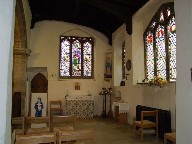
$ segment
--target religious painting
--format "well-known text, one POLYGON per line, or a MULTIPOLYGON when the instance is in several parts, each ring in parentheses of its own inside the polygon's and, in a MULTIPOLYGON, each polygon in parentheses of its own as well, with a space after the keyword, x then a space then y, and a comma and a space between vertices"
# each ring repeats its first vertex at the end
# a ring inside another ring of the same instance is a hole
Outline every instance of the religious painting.
POLYGON ((112 78, 112 53, 106 53, 105 67, 105 71, 104 78, 112 78))
POLYGON ((72 75, 75 76, 81 76, 81 44, 79 40, 77 40, 73 42, 72 45, 72 75))
POLYGON ((75 82, 75 90, 80 90, 80 82, 75 82))
POLYGON ((31 100, 31 117, 38 117, 47 116, 47 93, 32 93, 31 100))

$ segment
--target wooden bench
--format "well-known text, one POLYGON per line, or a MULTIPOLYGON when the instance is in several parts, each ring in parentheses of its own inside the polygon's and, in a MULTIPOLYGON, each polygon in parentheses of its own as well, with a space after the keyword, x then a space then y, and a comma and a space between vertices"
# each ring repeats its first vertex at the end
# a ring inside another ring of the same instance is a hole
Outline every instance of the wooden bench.
POLYGON ((50 132, 50 118, 48 117, 26 117, 26 130, 25 130, 26 132, 24 133, 29 134, 33 134, 37 133, 35 134, 41 133, 45 133, 50 132), (40 124, 39 126, 41 127, 36 127, 32 128, 32 126, 31 128, 32 124, 40 124), (45 125, 47 126, 44 126, 45 125))
POLYGON ((46 127, 50 127, 50 118, 48 116, 44 116, 42 117, 26 117, 26 121, 25 119, 26 123, 26 128, 28 128, 26 129, 31 128, 31 124, 46 124, 46 127))
POLYGON ((16 138, 16 144, 31 144, 46 143, 51 143, 56 144, 56 133, 42 133, 40 134, 33 134, 21 135, 17 135, 16 138))
POLYGON ((74 116, 51 116, 51 118, 50 122, 51 126, 49 127, 51 127, 51 131, 55 132, 67 130, 75 130, 76 122, 76 117, 74 116))
POLYGON ((23 117, 13 117, 12 119, 11 117, 12 130, 17 129, 19 128, 16 126, 20 126, 20 128, 23 134, 25 133, 25 118, 23 117), (15 127, 16 127, 16 128, 15 129, 15 127))
POLYGON ((11 140, 12 138, 12 144, 15 144, 16 139, 16 135, 23 135, 25 132, 25 117, 13 117, 11 118, 12 130, 12 135, 11 140))
POLYGON ((172 133, 165 133, 164 138, 164 144, 167 144, 167 140, 169 140, 173 142, 174 143, 176 143, 176 133, 174 132, 172 133))
POLYGON ((85 129, 87 130, 83 130, 67 131, 59 131, 58 139, 59 143, 60 144, 62 144, 62 142, 78 140, 87 140, 91 141, 88 143, 93 144, 93 140, 94 134, 93 130, 89 129, 85 129))
POLYGON ((26 134, 37 134, 46 133, 50 132, 50 129, 47 127, 43 127, 41 128, 30 128, 26 130, 26 134))

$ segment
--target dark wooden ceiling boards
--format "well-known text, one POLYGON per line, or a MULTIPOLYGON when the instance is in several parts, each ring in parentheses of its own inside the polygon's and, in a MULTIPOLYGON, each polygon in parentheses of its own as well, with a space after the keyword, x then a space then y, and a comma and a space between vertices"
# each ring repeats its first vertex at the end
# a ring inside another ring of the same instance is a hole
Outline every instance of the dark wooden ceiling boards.
POLYGON ((68 22, 85 26, 92 28, 102 33, 108 37, 109 39, 109 43, 111 44, 112 37, 112 33, 119 27, 124 23, 126 24, 126 27, 128 34, 132 34, 132 18, 133 14, 137 11, 145 4, 150 0, 29 0, 29 4, 31 9, 32 15, 31 28, 33 28, 36 22, 43 20, 56 20, 61 21, 68 22))

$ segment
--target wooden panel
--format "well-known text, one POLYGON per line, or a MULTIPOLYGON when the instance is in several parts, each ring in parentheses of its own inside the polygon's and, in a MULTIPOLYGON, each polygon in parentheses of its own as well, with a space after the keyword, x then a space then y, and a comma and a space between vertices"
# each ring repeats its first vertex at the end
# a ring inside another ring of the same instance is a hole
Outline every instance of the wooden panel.
POLYGON ((20 129, 19 132, 20 134, 21 130, 24 135, 25 129, 25 118, 23 117, 13 117, 12 119, 11 117, 12 131, 15 129, 20 129))
POLYGON ((128 113, 119 113, 119 106, 115 106, 115 118, 114 116, 115 121, 116 121, 122 124, 127 124, 128 122, 128 113))
POLYGON ((74 116, 52 116, 51 119, 51 129, 52 131, 67 130, 75 130, 76 124, 76 117, 74 116))
POLYGON ((32 144, 45 143, 49 143, 54 142, 52 143, 56 144, 56 134, 54 133, 43 133, 39 134, 33 134, 21 135, 17 135, 16 138, 16 144, 32 144))
POLYGON ((63 113, 62 104, 63 103, 59 100, 55 101, 50 101, 50 113, 51 117, 53 115, 60 115, 60 117, 63 113))
POLYGON ((126 113, 120 113, 118 118, 118 122, 122 124, 127 124, 128 122, 128 114, 126 113))
POLYGON ((34 77, 31 82, 31 92, 34 93, 47 93, 48 89, 48 81, 44 75, 40 73, 39 73, 35 76, 34 77))
POLYGON ((59 131, 59 135, 58 139, 59 143, 60 144, 64 141, 68 141, 79 140, 87 140, 91 141, 88 143, 93 144, 94 132, 93 130, 89 129, 86 130, 86 129, 82 130, 68 131, 59 131))
POLYGON ((37 124, 46 123, 46 126, 49 127, 50 127, 50 121, 49 117, 26 117, 26 126, 27 130, 28 128, 32 128, 31 127, 32 122, 33 124, 37 124))
POLYGON ((176 133, 174 132, 172 133, 165 133, 164 140, 164 144, 167 144, 168 139, 169 140, 175 144, 176 142, 176 133))
POLYGON ((21 92, 14 92, 14 95, 12 97, 12 117, 20 117, 21 115, 21 92))
POLYGON ((115 106, 115 121, 118 121, 119 115, 119 107, 117 106, 115 106))

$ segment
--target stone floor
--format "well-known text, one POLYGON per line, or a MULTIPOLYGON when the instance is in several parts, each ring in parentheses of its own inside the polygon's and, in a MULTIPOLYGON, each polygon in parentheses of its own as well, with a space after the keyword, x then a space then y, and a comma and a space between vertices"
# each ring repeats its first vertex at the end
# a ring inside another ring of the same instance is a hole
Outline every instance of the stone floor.
POLYGON ((158 141, 155 136, 156 135, 145 135, 144 138, 144 142, 141 142, 140 137, 139 135, 136 135, 130 125, 126 124, 121 124, 117 122, 112 119, 100 118, 93 118, 95 119, 87 120, 77 120, 76 127, 76 129, 93 129, 94 131, 94 144, 142 144, 163 144, 163 140, 159 139, 158 141))

